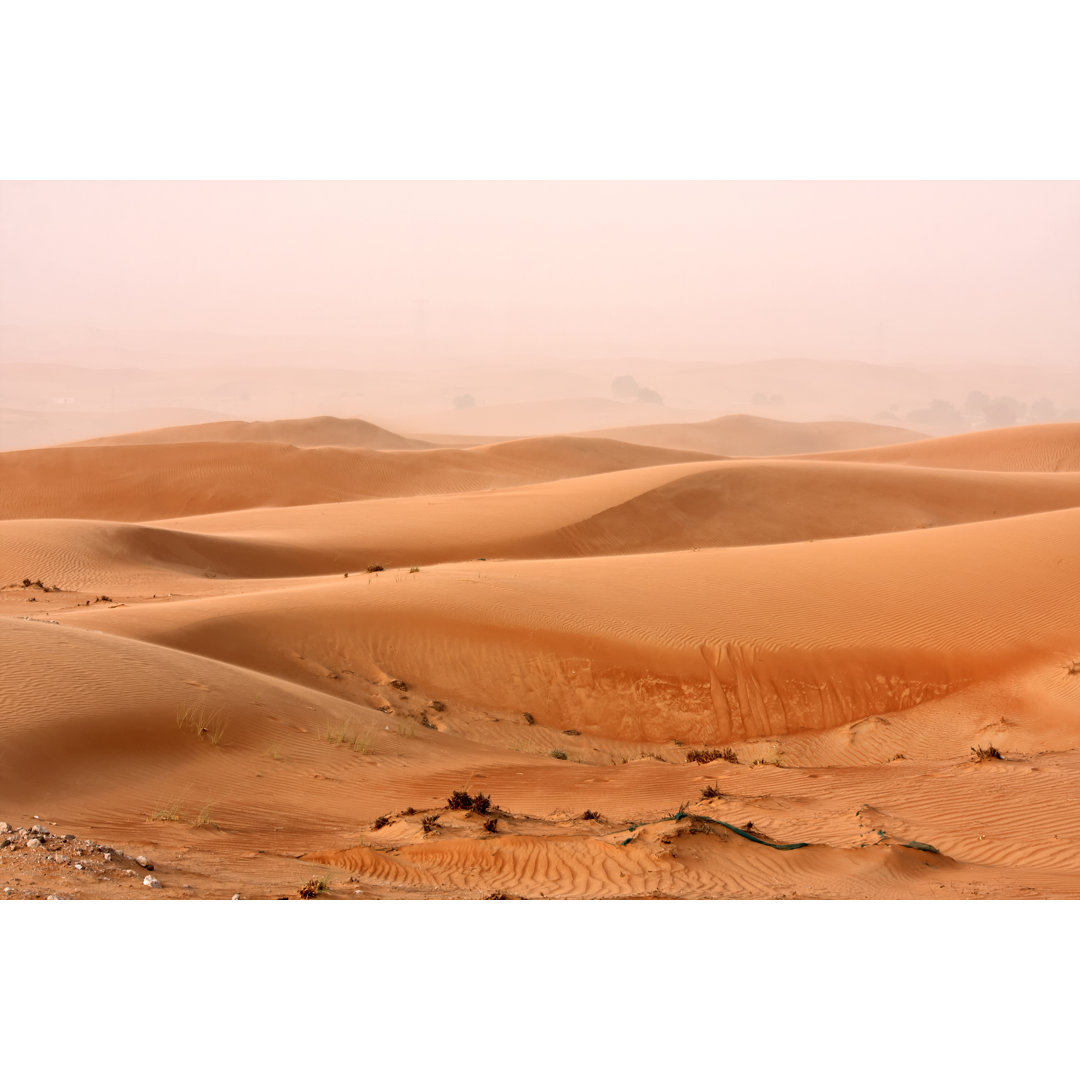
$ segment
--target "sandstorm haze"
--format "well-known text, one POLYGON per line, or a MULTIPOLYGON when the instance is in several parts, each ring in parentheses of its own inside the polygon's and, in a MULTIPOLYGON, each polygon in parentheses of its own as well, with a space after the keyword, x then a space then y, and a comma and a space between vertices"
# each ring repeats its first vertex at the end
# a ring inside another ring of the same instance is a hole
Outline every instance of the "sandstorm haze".
POLYGON ((791 420, 846 419, 904 425, 933 434, 1080 415, 1080 184, 1072 182, 515 182, 71 182, 6 182, 0 186, 0 351, 4 447, 11 448, 175 423, 327 414, 356 415, 415 433, 524 435, 747 413, 791 420), (615 395, 613 382, 627 375, 646 393, 615 395), (984 416, 982 405, 999 397, 1015 402, 984 416))

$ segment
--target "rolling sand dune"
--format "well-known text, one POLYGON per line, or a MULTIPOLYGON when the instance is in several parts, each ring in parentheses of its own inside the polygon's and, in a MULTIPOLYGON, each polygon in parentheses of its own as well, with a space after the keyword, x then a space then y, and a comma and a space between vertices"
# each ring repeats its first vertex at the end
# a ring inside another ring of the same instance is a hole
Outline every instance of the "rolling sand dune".
POLYGON ((1061 472, 1080 470, 1080 423, 1055 423, 979 431, 924 440, 920 442, 840 453, 817 454, 820 459, 899 464, 910 466, 958 469, 986 469, 1002 471, 1061 472))
POLYGON ((590 436, 601 436, 626 442, 675 449, 692 450, 724 456, 770 456, 859 449, 925 439, 920 433, 897 427, 848 421, 810 422, 792 422, 747 415, 729 415, 695 423, 669 423, 617 428, 581 433, 590 436))
MULTIPOLYGON (((613 896, 1080 896, 1080 824, 1071 805, 1080 773, 1080 474, 1074 425, 1045 425, 824 455, 739 461, 587 437, 526 439, 465 449, 386 450, 237 441, 65 447, 0 455, 0 819, 43 822, 152 855, 165 888, 155 895, 123 868, 84 876, 30 848, 20 833, 0 854, 0 867, 19 895, 292 896, 310 876, 329 875, 331 896, 613 896), (490 792, 497 808, 447 808, 451 791, 490 792), (1003 755, 976 760, 971 748, 993 746, 1003 755), (717 749, 695 764, 688 750, 717 749)), ((758 446, 792 454, 807 434, 757 428, 758 446)))
POLYGON ((153 520, 261 506, 285 506, 378 497, 472 491, 589 473, 615 471, 674 461, 701 460, 707 455, 619 444, 609 440, 552 437, 461 449, 451 448, 422 451, 384 451, 337 447, 299 448, 277 444, 219 443, 67 447, 13 452, 0 457, 0 519, 72 517, 120 521, 153 520))
POLYGON ((328 416, 303 419, 271 421, 226 421, 147 430, 86 440, 75 445, 119 445, 176 443, 229 442, 281 443, 299 447, 335 446, 374 449, 429 449, 433 444, 404 437, 363 420, 354 418, 344 419, 328 416))

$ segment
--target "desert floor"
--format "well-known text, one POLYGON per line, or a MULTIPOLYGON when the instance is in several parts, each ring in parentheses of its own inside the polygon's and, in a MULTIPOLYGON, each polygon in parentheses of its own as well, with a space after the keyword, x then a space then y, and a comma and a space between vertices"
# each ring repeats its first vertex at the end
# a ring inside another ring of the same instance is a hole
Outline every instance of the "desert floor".
POLYGON ((165 429, 0 455, 0 820, 0 875, 6 898, 296 898, 307 882, 320 898, 1080 898, 1080 424, 1046 424, 935 438, 872 425, 788 423, 742 418, 496 441, 407 437, 362 422, 332 418, 165 429))

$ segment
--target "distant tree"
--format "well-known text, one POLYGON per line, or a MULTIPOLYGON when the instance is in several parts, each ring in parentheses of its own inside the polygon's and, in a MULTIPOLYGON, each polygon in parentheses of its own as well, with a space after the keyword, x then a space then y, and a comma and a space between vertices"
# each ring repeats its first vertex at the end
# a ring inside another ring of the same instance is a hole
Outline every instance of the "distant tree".
POLYGON ((457 409, 465 409, 475 407, 475 399, 472 394, 467 393, 458 396, 454 398, 454 407, 457 409))
POLYGON ((990 400, 984 410, 984 414, 986 426, 994 428, 1014 425, 1022 414, 1025 407, 1013 397, 998 397, 990 400))
POLYGON ((936 398, 929 407, 912 410, 906 414, 906 421, 917 426, 937 432, 952 432, 960 430, 965 426, 964 419, 958 410, 949 402, 936 398))
POLYGON ((637 390, 637 401, 641 403, 653 403, 662 405, 663 401, 660 395, 655 391, 648 388, 642 387, 637 390))
POLYGON ((981 417, 990 401, 989 396, 981 391, 973 390, 967 395, 964 405, 964 412, 971 417, 981 417))
POLYGON ((612 396, 616 398, 635 398, 639 393, 639 387, 635 379, 629 375, 620 375, 613 380, 612 387, 612 396))
POLYGON ((1030 406, 1028 412, 1028 420, 1032 423, 1047 423, 1052 422, 1057 419, 1057 410, 1053 402, 1046 398, 1042 398, 1033 402, 1030 406))

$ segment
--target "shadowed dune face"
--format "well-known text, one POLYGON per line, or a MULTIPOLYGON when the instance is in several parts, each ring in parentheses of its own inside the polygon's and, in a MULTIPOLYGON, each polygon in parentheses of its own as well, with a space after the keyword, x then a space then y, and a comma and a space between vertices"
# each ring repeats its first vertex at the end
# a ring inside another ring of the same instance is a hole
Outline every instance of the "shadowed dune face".
POLYGON ((261 443, 208 443, 55 448, 13 452, 0 457, 0 515, 6 518, 75 517, 125 521, 149 520, 219 512, 254 506, 285 506, 373 497, 473 491, 552 478, 618 470, 671 461, 700 460, 707 455, 641 447, 604 440, 553 438, 463 449, 419 451, 385 451, 329 447, 307 448, 261 443))
POLYGON ((181 867, 227 869, 270 895, 297 854, 351 877, 364 895, 693 896, 918 896, 992 894, 1080 895, 1080 833, 1067 800, 1079 773, 1080 445, 1075 424, 988 432, 827 454, 750 460, 753 444, 800 454, 810 438, 843 442, 853 431, 746 428, 741 460, 586 436, 523 439, 466 448, 395 449, 273 442, 270 435, 383 439, 382 434, 316 420, 229 429, 236 441, 67 446, 0 456, 0 818, 41 813, 130 842, 152 840, 181 867), (492 791, 497 812, 447 811, 449 791, 492 791), (730 755, 693 764, 686 751, 728 746, 730 755), (972 761, 971 747, 993 745, 1004 758, 972 761))

